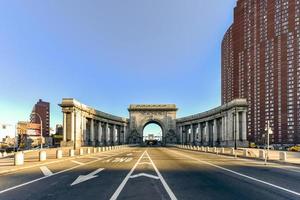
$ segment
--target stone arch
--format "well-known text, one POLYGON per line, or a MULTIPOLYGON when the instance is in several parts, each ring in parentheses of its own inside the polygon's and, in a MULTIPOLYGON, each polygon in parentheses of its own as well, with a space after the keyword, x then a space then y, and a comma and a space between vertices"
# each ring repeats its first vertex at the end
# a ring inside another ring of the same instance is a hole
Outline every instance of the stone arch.
MULTIPOLYGON (((176 115, 177 109, 175 105, 173 104, 158 104, 152 105, 141 104, 137 105, 130 105, 129 109, 129 116, 130 114, 129 123, 129 138, 139 137, 140 138, 140 142, 142 143, 143 133, 145 126, 151 123, 154 123, 160 126, 162 130, 162 145, 166 144, 166 136, 169 132, 169 130, 175 130, 176 128, 176 115)), ((170 134, 168 135, 172 135, 174 134, 170 134)), ((175 139, 174 144, 176 141, 175 139)), ((131 142, 130 140, 129 143, 131 142)))
POLYGON ((144 130, 146 126, 153 123, 157 125, 161 128, 162 132, 162 142, 164 142, 164 139, 166 134, 165 127, 162 121, 161 121, 157 119, 146 119, 141 123, 144 124, 142 129, 141 131, 142 137, 143 139, 144 130))

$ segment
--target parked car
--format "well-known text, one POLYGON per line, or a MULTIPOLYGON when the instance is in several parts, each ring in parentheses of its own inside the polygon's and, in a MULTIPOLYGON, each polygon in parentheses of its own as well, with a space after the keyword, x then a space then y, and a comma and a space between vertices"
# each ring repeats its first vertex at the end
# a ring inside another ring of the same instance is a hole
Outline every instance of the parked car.
POLYGON ((297 145, 293 146, 289 148, 288 147, 288 151, 291 151, 300 152, 300 145, 297 145))

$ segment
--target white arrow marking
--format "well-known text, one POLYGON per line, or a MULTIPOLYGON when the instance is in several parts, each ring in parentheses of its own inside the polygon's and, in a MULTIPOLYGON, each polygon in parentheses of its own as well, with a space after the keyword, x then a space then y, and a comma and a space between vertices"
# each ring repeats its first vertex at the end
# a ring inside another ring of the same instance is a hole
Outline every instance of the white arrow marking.
POLYGON ((78 178, 70 185, 72 186, 88 180, 94 178, 98 177, 98 175, 95 175, 98 173, 102 171, 103 169, 104 171, 104 168, 100 168, 92 172, 87 175, 82 175, 78 176, 78 178))
POLYGON ((45 176, 49 176, 54 174, 45 166, 41 166, 40 169, 44 175, 45 176))
POLYGON ((130 176, 130 178, 135 178, 143 176, 155 179, 161 179, 157 176, 155 176, 150 174, 144 173, 140 173, 135 175, 130 176))

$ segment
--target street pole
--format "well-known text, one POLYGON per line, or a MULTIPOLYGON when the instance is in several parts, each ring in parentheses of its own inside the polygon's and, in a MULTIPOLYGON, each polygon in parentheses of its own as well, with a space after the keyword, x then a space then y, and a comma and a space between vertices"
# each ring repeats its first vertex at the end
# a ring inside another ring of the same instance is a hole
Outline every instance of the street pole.
POLYGON ((42 125, 42 120, 41 116, 37 113, 36 112, 32 112, 32 115, 37 115, 39 117, 40 121, 40 133, 41 147, 40 146, 41 150, 43 148, 42 141, 43 138, 42 133, 43 128, 42 125))
POLYGON ((15 152, 19 149, 17 148, 18 144, 17 131, 17 123, 15 126, 15 135, 14 146, 14 150, 15 152))
POLYGON ((265 130, 267 135, 267 148, 265 158, 265 166, 267 163, 267 161, 269 157, 269 138, 270 134, 273 134, 273 132, 270 126, 270 122, 268 120, 267 122, 267 126, 265 130))

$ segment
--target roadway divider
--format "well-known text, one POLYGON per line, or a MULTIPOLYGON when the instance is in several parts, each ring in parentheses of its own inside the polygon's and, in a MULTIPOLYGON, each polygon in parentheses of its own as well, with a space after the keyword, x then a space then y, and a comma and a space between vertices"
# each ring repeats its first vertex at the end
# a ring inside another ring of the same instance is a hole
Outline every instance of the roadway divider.
POLYGON ((57 149, 59 150, 56 150, 56 157, 57 159, 61 159, 63 154, 62 150, 61 149, 57 149))
POLYGON ((46 151, 43 150, 39 152, 39 161, 46 161, 47 157, 46 151))
POLYGON ((287 164, 289 160, 288 157, 288 152, 282 151, 269 151, 269 155, 266 155, 267 153, 266 149, 258 149, 244 148, 240 148, 236 149, 231 147, 223 147, 217 148, 219 147, 214 147, 210 148, 209 146, 179 145, 167 145, 170 146, 175 147, 180 149, 184 149, 193 151, 197 151, 216 154, 219 155, 223 155, 232 156, 237 158, 238 157, 244 158, 253 159, 265 160, 266 156, 268 156, 268 161, 274 161, 287 162, 287 164))
POLYGON ((69 157, 74 157, 75 156, 75 152, 74 149, 69 149, 69 157))
MULTIPOLYGON (((45 149, 38 151, 35 152, 39 153, 37 155, 38 161, 46 161, 48 156, 50 155, 50 158, 55 159, 62 159, 63 157, 63 152, 66 151, 69 153, 64 157, 75 157, 75 151, 74 149, 64 148, 60 148, 56 149, 45 149)), ((106 151, 113 150, 117 150, 130 147, 133 146, 137 146, 135 145, 118 145, 114 146, 96 147, 85 147, 79 148, 76 154, 78 156, 83 156, 86 150, 86 154, 94 154, 106 151)), ((27 151, 22 151, 16 152, 13 154, 14 160, 14 165, 17 166, 24 165, 26 153, 34 152, 36 151, 34 150, 31 150, 27 151)), ((1 156, 3 156, 2 153, 1 156)))
POLYGON ((22 152, 16 152, 14 156, 14 165, 16 166, 25 164, 24 163, 24 153, 22 152))

